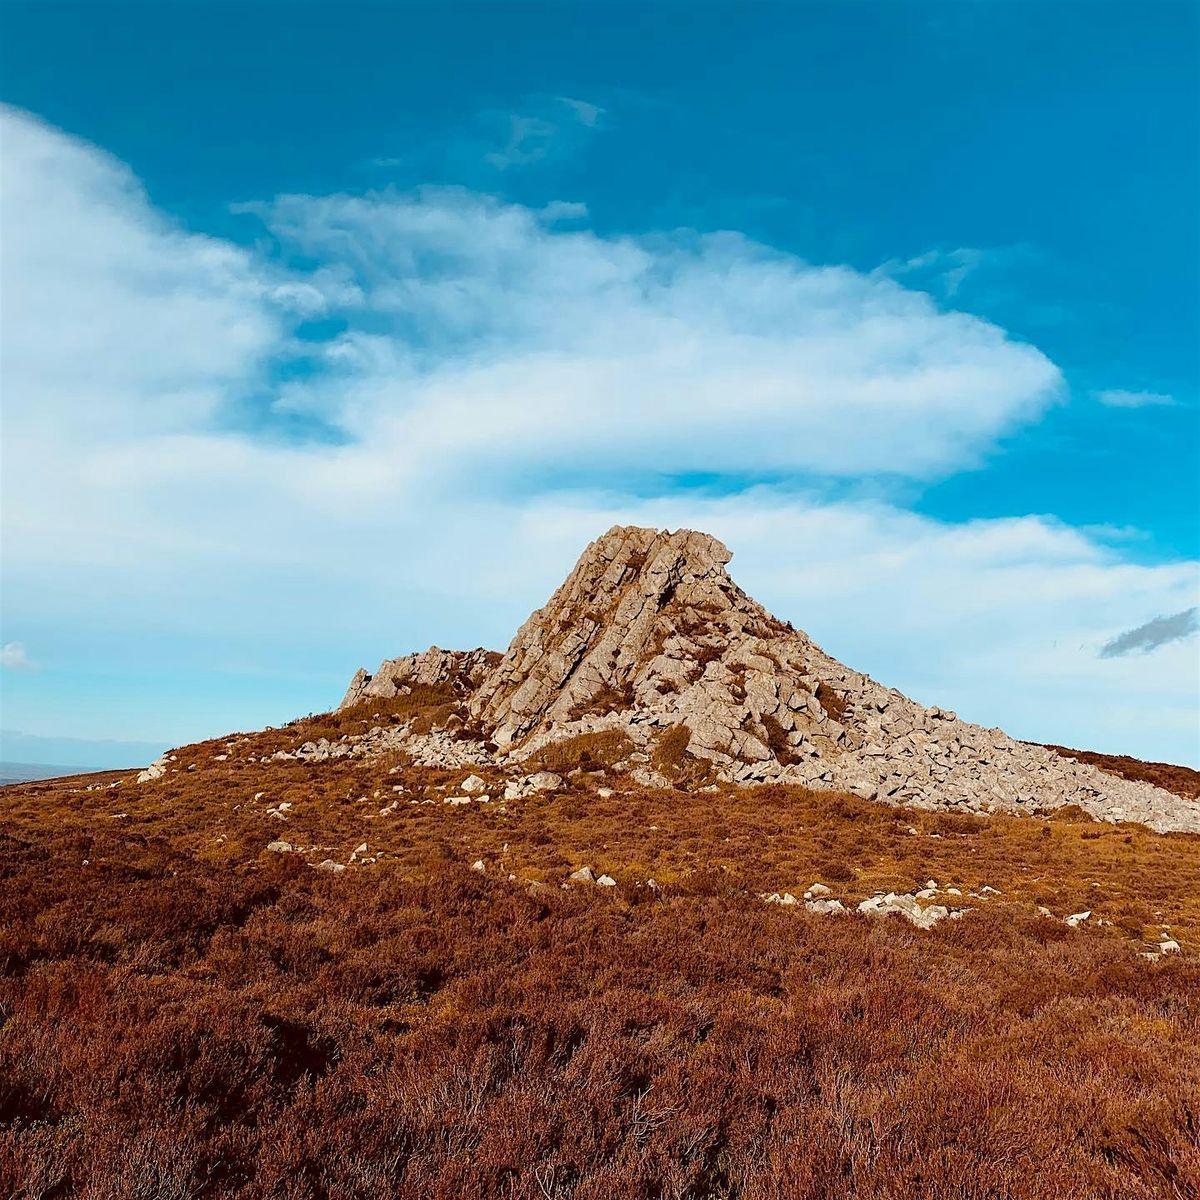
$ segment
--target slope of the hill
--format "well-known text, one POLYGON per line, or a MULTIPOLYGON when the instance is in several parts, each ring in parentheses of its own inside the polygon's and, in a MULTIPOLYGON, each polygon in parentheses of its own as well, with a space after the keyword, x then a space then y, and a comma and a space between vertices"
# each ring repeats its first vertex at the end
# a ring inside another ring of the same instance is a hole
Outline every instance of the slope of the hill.
POLYGON ((1045 747, 1064 757, 1077 760, 1095 767, 1109 774, 1132 780, 1150 783, 1156 787, 1187 799, 1195 800, 1200 799, 1200 771, 1185 766, 1153 761, 1144 761, 1125 755, 1115 755, 1081 750, 1055 745, 1045 747))
POLYGON ((616 527, 591 544, 555 594, 523 624, 504 656, 437 650, 384 662, 374 676, 357 673, 341 707, 366 711, 415 687, 444 686, 457 703, 409 745, 403 729, 365 739, 362 751, 405 745, 426 763, 520 763, 553 742, 598 733, 627 740, 631 767, 643 784, 667 786, 673 777, 661 764, 689 763, 689 776, 747 783, 778 781, 851 792, 867 799, 971 812, 1028 811, 1075 804, 1106 820, 1136 820, 1159 830, 1200 830, 1200 804, 1147 781, 1126 778, 964 721, 940 707, 927 708, 830 658, 803 633, 776 619, 741 590, 724 569, 731 555, 715 537, 695 532, 616 527), (429 734, 453 732, 453 747, 429 734))
MULTIPOLYGON (((848 795, 781 784, 702 791, 644 786, 610 764, 612 739, 596 736, 551 744, 521 769, 546 775, 511 796, 509 767, 421 768, 401 749, 316 762, 276 754, 369 727, 352 711, 179 749, 153 780, 118 773, 8 787, 0 796, 0 1191, 15 1197, 404 1198, 816 1200, 1006 1197, 1012 1200, 1147 1200, 1196 1194, 1200 1078, 1200 836, 1093 821, 1079 810, 990 817, 881 805, 848 795), (965 913, 928 929, 870 902, 894 892, 965 913), (613 886, 569 880, 584 867, 613 886)), ((441 720, 448 694, 435 688, 391 701, 400 724, 441 720)))

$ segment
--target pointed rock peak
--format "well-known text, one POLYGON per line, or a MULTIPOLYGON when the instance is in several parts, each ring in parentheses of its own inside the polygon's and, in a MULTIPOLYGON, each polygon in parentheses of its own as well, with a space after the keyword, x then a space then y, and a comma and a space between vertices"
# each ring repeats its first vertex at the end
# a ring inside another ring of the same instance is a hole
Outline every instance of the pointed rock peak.
POLYGON ((714 535, 683 528, 674 532, 646 527, 616 525, 591 543, 580 557, 576 570, 592 560, 607 563, 620 561, 639 569, 653 558, 657 558, 664 554, 700 573, 706 573, 729 562, 733 555, 714 535))
POLYGON ((488 675, 471 701, 472 717, 490 730, 498 746, 512 745, 542 727, 572 723, 583 717, 648 706, 698 679, 706 663, 724 656, 735 643, 791 632, 734 584, 724 568, 732 555, 716 537, 690 530, 660 531, 649 528, 617 526, 589 545, 568 577, 544 607, 534 612, 518 632, 500 664, 488 675))

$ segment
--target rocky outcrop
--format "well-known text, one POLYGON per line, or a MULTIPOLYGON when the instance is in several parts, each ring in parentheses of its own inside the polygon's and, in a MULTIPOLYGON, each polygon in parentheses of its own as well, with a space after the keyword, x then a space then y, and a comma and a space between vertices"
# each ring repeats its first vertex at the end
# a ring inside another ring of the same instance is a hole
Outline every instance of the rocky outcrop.
MULTIPOLYGON (((787 630, 734 584, 723 568, 732 555, 715 537, 686 530, 671 534, 633 527, 617 527, 591 545, 545 607, 536 611, 521 627, 501 662, 485 677, 469 704, 472 715, 501 747, 512 746, 535 731, 568 725, 585 717, 661 707, 665 699, 689 691, 695 716, 695 732, 705 728, 703 695, 692 690, 706 664, 731 649, 787 630)), ((741 750, 745 737, 730 735, 722 749, 741 750)))
POLYGON ((498 653, 480 648, 469 651, 447 651, 434 646, 422 652, 384 661, 373 676, 361 669, 355 674, 340 705, 339 711, 372 700, 389 700, 410 691, 414 685, 432 687, 448 685, 457 696, 466 696, 472 693, 500 658, 498 653))
POLYGON ((1103 819, 1140 821, 1156 829, 1200 829, 1200 806, 1146 783, 1128 781, 965 721, 941 707, 927 708, 830 658, 802 632, 778 620, 738 588, 724 569, 731 554, 718 540, 704 533, 616 527, 589 546, 561 588, 524 623, 503 657, 479 650, 457 654, 436 649, 385 662, 375 676, 357 675, 343 705, 392 697, 417 684, 448 686, 464 701, 461 717, 480 739, 471 752, 480 755, 486 738, 495 746, 493 761, 521 761, 566 738, 617 730, 633 748, 622 765, 644 784, 665 784, 663 757, 697 763, 715 779, 744 783, 779 781, 852 792, 864 798, 931 808, 1032 811, 1074 804, 1103 819))

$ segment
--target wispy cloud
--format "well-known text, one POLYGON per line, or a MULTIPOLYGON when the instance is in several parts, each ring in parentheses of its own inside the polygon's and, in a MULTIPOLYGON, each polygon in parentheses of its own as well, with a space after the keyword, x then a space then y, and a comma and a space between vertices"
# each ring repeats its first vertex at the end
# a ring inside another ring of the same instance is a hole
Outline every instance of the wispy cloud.
POLYGON ((566 153, 578 148, 584 135, 597 129, 604 110, 595 104, 574 98, 560 96, 532 102, 525 111, 502 114, 485 114, 485 118, 501 123, 504 139, 502 145, 484 155, 484 160, 499 171, 528 165, 544 160, 552 154, 566 153))
POLYGON ((1099 403, 1108 407, 1121 408, 1135 408, 1173 406, 1178 403, 1172 395, 1163 393, 1148 391, 1135 391, 1116 389, 1094 391, 1093 396, 1099 403))
POLYGON ((877 273, 897 278, 910 278, 919 286, 927 286, 947 300, 954 298, 967 277, 979 268, 985 260, 985 251, 972 247, 962 247, 951 250, 934 249, 905 260, 891 260, 877 269, 877 273))
POLYGON ((7 670, 19 670, 28 671, 36 669, 36 664, 30 660, 22 643, 13 641, 4 644, 0 649, 0 667, 7 670))
POLYGON ((1100 651, 1101 658, 1115 658, 1133 654, 1145 654, 1167 644, 1185 639, 1200 630, 1200 609, 1193 607, 1174 614, 1160 616, 1118 635, 1105 644, 1100 651))

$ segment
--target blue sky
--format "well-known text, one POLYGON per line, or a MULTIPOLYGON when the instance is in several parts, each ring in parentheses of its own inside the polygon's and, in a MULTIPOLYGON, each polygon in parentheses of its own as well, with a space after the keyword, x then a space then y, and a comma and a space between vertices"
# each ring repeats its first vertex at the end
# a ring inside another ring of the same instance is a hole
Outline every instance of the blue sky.
POLYGON ((55 738, 171 744, 329 707, 356 666, 432 643, 502 645, 589 540, 615 519, 709 528, 729 542, 738 580, 844 660, 923 699, 1022 736, 1196 762, 1196 558, 1200 556, 1198 10, 1192 3, 506 4, 4 3, 2 13, 4 517, 3 706, 4 758, 57 760, 55 738))

